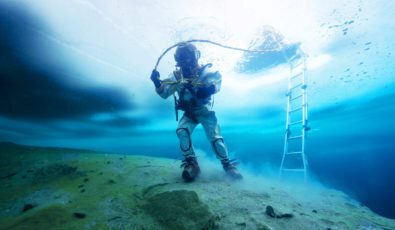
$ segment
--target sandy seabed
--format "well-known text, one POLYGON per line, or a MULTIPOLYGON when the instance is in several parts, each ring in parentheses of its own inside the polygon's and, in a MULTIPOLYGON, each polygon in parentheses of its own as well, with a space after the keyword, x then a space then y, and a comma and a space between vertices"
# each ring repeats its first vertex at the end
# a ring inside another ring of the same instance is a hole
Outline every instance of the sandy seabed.
POLYGON ((76 149, 31 147, 5 143, 0 145, 1 162, 0 167, 0 229, 189 229, 358 229, 395 229, 395 221, 378 215, 356 202, 340 191, 304 184, 297 186, 262 177, 253 176, 245 173, 243 181, 234 181, 228 178, 217 163, 204 159, 199 162, 203 173, 197 180, 191 183, 184 183, 180 176, 181 172, 179 160, 118 154, 110 154, 76 149))

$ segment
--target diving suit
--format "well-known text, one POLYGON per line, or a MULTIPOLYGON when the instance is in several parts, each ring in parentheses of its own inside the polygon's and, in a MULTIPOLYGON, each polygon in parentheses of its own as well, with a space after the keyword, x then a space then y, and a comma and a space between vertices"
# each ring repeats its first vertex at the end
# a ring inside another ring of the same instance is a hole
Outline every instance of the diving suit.
POLYGON ((192 142, 191 135, 198 124, 202 124, 206 135, 211 144, 216 156, 221 162, 226 174, 235 179, 241 179, 242 175, 238 171, 234 162, 228 159, 228 151, 221 133, 217 118, 212 108, 213 102, 213 95, 221 90, 221 73, 212 69, 212 64, 201 65, 197 64, 200 57, 200 53, 194 45, 190 43, 183 43, 178 45, 174 56, 177 64, 176 69, 165 80, 160 80, 160 75, 158 71, 152 70, 151 79, 155 86, 157 94, 165 99, 172 95, 178 94, 178 100, 175 95, 176 114, 180 110, 185 112, 179 121, 176 132, 180 142, 180 148, 184 158, 182 165, 183 168, 182 177, 187 182, 192 181, 199 175, 200 171, 192 142))

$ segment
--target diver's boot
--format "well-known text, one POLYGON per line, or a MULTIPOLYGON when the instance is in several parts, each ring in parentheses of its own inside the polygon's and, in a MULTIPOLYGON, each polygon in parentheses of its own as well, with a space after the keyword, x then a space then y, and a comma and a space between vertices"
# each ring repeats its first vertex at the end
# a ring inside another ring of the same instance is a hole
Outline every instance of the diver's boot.
POLYGON ((237 169, 236 167, 237 163, 233 160, 225 159, 226 160, 222 160, 221 162, 225 171, 227 175, 231 177, 232 179, 239 180, 243 179, 243 177, 237 169))
POLYGON ((191 182, 199 175, 200 171, 200 169, 197 161, 195 156, 189 156, 191 157, 186 157, 182 162, 181 167, 184 167, 182 174, 182 178, 183 178, 185 182, 191 182))

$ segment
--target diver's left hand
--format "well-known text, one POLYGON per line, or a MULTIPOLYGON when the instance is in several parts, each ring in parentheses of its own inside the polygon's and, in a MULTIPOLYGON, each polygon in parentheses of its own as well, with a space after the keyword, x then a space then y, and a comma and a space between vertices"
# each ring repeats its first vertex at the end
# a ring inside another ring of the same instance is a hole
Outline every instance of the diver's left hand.
POLYGON ((196 93, 196 96, 199 98, 205 98, 210 96, 215 93, 215 85, 211 84, 213 85, 199 87, 196 93))

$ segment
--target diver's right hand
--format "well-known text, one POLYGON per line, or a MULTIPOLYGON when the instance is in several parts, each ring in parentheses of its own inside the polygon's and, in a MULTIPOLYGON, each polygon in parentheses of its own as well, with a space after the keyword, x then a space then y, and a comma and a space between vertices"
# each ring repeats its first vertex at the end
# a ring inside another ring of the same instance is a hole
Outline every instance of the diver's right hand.
POLYGON ((155 69, 154 69, 151 74, 150 78, 151 80, 154 84, 156 88, 159 88, 161 85, 160 77, 160 73, 155 69))

